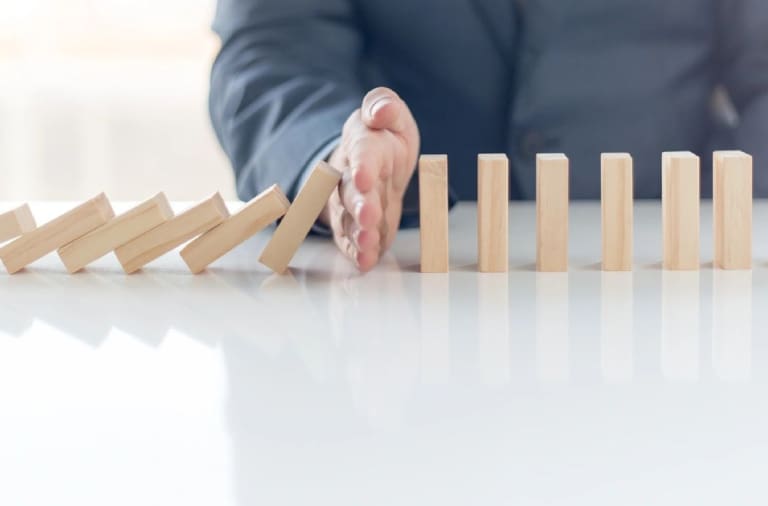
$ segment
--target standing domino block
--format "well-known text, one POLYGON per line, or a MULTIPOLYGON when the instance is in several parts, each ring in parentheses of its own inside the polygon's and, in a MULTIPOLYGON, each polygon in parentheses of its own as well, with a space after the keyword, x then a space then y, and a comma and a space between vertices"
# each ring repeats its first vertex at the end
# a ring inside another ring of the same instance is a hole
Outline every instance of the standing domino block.
POLYGON ((537 271, 544 272, 564 272, 568 270, 568 217, 569 195, 569 159, 562 154, 537 154, 536 179, 537 252, 537 271))
POLYGON ((606 271, 631 271, 633 255, 633 164, 632 157, 625 153, 606 153, 601 155, 601 194, 602 228, 602 268, 606 271))
POLYGON ((288 210, 290 203, 278 186, 273 185, 249 202, 238 212, 217 226, 191 242, 181 252, 181 256, 191 271, 195 274, 202 272, 212 263, 284 215, 288 210))
POLYGON ((0 257, 9 273, 13 274, 35 261, 82 236, 102 225, 115 216, 107 197, 103 193, 53 220, 31 231, 24 234, 12 242, 0 249, 0 257))
POLYGON ((32 230, 36 229, 36 223, 28 205, 24 204, 16 209, 0 214, 0 243, 7 241, 32 230))
POLYGON ((753 163, 752 156, 740 151, 720 151, 713 154, 713 204, 714 218, 713 222, 714 242, 714 267, 722 269, 736 269, 747 270, 752 268, 752 241, 753 163))
POLYGON ((419 161, 420 240, 420 269, 422 273, 447 273, 449 268, 449 230, 448 213, 449 209, 448 190, 448 159, 446 155, 422 155, 419 161))
POLYGON ((279 274, 285 273, 291 260, 311 229, 329 198, 337 187, 341 178, 341 173, 325 162, 320 162, 313 170, 309 178, 288 210, 260 257, 260 262, 279 274))
POLYGON ((58 253, 68 272, 74 273, 82 269, 87 265, 126 243, 156 227, 173 217, 173 212, 167 198, 162 192, 152 198, 119 216, 86 235, 59 249, 58 253))
POLYGON ((508 271, 508 225, 509 203, 509 162, 507 156, 503 154, 480 154, 478 158, 478 266, 480 272, 486 272, 503 273, 508 271))
POLYGON ((700 161, 698 156, 690 152, 665 152, 662 156, 662 203, 663 225, 663 268, 667 270, 698 270, 700 258, 700 161))
POLYGON ((180 214, 121 246, 116 249, 115 253, 125 272, 129 274, 141 269, 145 265, 193 238, 215 227, 230 215, 221 196, 218 192, 209 198, 180 214))

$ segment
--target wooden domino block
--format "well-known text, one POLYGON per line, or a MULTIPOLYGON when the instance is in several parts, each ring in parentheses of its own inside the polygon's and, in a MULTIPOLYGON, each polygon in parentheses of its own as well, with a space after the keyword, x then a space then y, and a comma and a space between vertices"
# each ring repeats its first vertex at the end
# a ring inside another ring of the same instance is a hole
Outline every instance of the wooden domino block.
POLYGON ((167 198, 162 192, 154 197, 113 219, 91 232, 59 249, 58 253, 68 272, 74 273, 82 269, 88 264, 102 257, 117 248, 158 226, 173 217, 173 212, 167 198))
POLYGON ((293 203, 288 210, 260 257, 260 262, 279 274, 285 273, 291 260, 311 229, 333 192, 337 187, 341 178, 341 173, 326 163, 321 161, 314 169, 293 203))
POLYGON ((201 272, 216 260, 284 215, 290 207, 290 203, 278 186, 274 185, 249 202, 238 212, 220 224, 191 242, 181 252, 181 256, 192 272, 196 274, 201 272))
POLYGON ((700 259, 700 161, 698 156, 690 152, 665 152, 662 156, 662 200, 663 230, 663 268, 667 270, 698 270, 700 259))
POLYGON ((536 179, 537 252, 537 270, 541 272, 564 272, 568 270, 568 250, 569 160, 564 154, 537 154, 536 179))
POLYGON ((714 219, 713 223, 714 241, 714 267, 722 269, 752 269, 752 242, 753 160, 751 156, 741 151, 720 151, 713 154, 713 205, 714 219))
POLYGON ((478 268, 480 272, 489 272, 502 273, 508 271, 508 225, 509 203, 509 162, 507 156, 503 154, 480 154, 478 158, 478 268))
POLYGON ((448 214, 449 210, 448 189, 448 159, 446 155, 422 155, 419 161, 420 239, 420 269, 422 273, 447 273, 449 268, 449 229, 448 214))
POLYGON ((632 157, 625 153, 606 153, 601 155, 601 203, 602 225, 602 268, 606 271, 631 271, 633 258, 633 164, 632 157))
POLYGON ((229 213, 219 192, 214 195, 193 207, 119 247, 115 249, 115 253, 125 272, 129 274, 141 269, 145 265, 193 238, 215 227, 228 217, 229 213))
POLYGON ((36 223, 34 218, 28 205, 26 204, 7 212, 0 214, 0 243, 7 241, 32 230, 36 229, 36 223))
POLYGON ((0 249, 0 257, 9 273, 13 274, 35 261, 82 236, 102 225, 114 217, 114 213, 107 197, 103 193, 55 219, 31 231, 24 234, 0 249))

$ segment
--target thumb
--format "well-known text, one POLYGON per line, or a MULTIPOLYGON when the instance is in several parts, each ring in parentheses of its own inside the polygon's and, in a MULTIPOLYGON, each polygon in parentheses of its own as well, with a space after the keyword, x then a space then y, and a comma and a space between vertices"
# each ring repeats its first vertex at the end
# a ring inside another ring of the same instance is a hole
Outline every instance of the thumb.
POLYGON ((405 131, 408 126, 408 121, 410 117, 410 112, 404 102, 395 92, 388 88, 380 87, 369 92, 364 98, 362 108, 362 115, 364 123, 370 128, 381 130, 386 129, 396 133, 401 133, 405 131))

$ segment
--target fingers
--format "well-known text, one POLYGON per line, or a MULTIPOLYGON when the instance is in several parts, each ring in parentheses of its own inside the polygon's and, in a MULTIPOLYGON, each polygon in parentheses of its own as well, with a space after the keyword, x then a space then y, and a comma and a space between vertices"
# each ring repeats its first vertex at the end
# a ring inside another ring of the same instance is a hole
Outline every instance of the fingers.
POLYGON ((369 128, 376 129, 386 129, 396 133, 403 133, 415 123, 408 108, 403 100, 393 91, 387 88, 380 87, 371 91, 365 96, 361 110, 362 117, 364 122, 369 128))
POLYGON ((373 190, 366 193, 361 192, 354 181, 355 178, 347 173, 342 179, 340 190, 342 203, 360 227, 365 230, 377 227, 382 218, 383 212, 382 203, 377 190, 373 190))
POLYGON ((349 151, 348 159, 355 185, 361 193, 367 193, 374 189, 377 183, 382 179, 388 178, 392 172, 397 149, 396 144, 390 141, 391 132, 372 132, 356 139, 352 144, 349 151))
POLYGON ((380 234, 378 226, 382 213, 380 200, 376 194, 363 196, 357 192, 349 176, 345 176, 340 189, 329 201, 329 214, 335 241, 338 247, 361 271, 365 272, 373 268, 378 263, 380 248, 380 234))

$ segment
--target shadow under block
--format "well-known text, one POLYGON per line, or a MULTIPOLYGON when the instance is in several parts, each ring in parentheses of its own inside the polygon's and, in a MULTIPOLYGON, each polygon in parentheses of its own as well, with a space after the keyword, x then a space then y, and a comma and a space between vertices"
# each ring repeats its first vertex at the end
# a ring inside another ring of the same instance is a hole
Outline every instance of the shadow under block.
POLYGON ((602 226, 602 269, 606 271, 631 271, 633 259, 633 161, 631 155, 624 153, 606 153, 601 155, 601 204, 602 226))
POLYGON ((4 242, 36 229, 36 223, 34 218, 28 205, 25 204, 17 208, 0 214, 0 243, 4 242))
POLYGON ((104 224, 115 216, 107 197, 102 193, 38 228, 24 234, 12 242, 0 249, 0 256, 9 273, 13 274, 35 261, 82 236, 104 224))
POLYGON ((698 156, 689 152, 665 152, 662 156, 662 190, 663 268, 667 270, 698 270, 700 259, 700 161, 698 156))
POLYGON ((129 274, 141 269, 145 265, 193 238, 215 227, 230 215, 221 196, 218 192, 209 198, 180 214, 121 246, 115 249, 115 253, 125 272, 129 274))
POLYGON ((503 154, 480 154, 478 158, 478 268, 480 272, 489 273, 501 273, 508 272, 508 253, 509 229, 508 225, 509 205, 509 162, 507 156, 503 154))
POLYGON ((58 253, 69 273, 74 273, 82 269, 90 263, 102 257, 110 252, 156 227, 173 217, 173 211, 164 193, 159 194, 115 218, 91 232, 59 249, 58 253))
POLYGON ((191 242, 183 248, 180 254, 191 271, 196 274, 202 272, 212 263, 284 215, 290 206, 290 202, 277 185, 273 185, 245 205, 242 209, 220 224, 191 242))
POLYGON ((564 272, 568 270, 569 188, 569 160, 564 154, 538 154, 536 162, 536 195, 537 271, 544 272, 564 272))
POLYGON ((425 273, 447 273, 449 269, 449 225, 448 214, 449 210, 448 189, 448 160, 447 155, 422 155, 419 161, 419 196, 420 218, 420 272, 425 273))
POLYGON ((325 162, 320 162, 314 169, 287 212, 260 256, 260 262, 278 274, 285 273, 291 260, 308 234, 332 194, 336 189, 341 178, 341 173, 325 162))
POLYGON ((741 151, 720 151, 713 154, 713 204, 714 268, 747 270, 752 268, 752 239, 753 175, 753 160, 751 156, 741 151))

